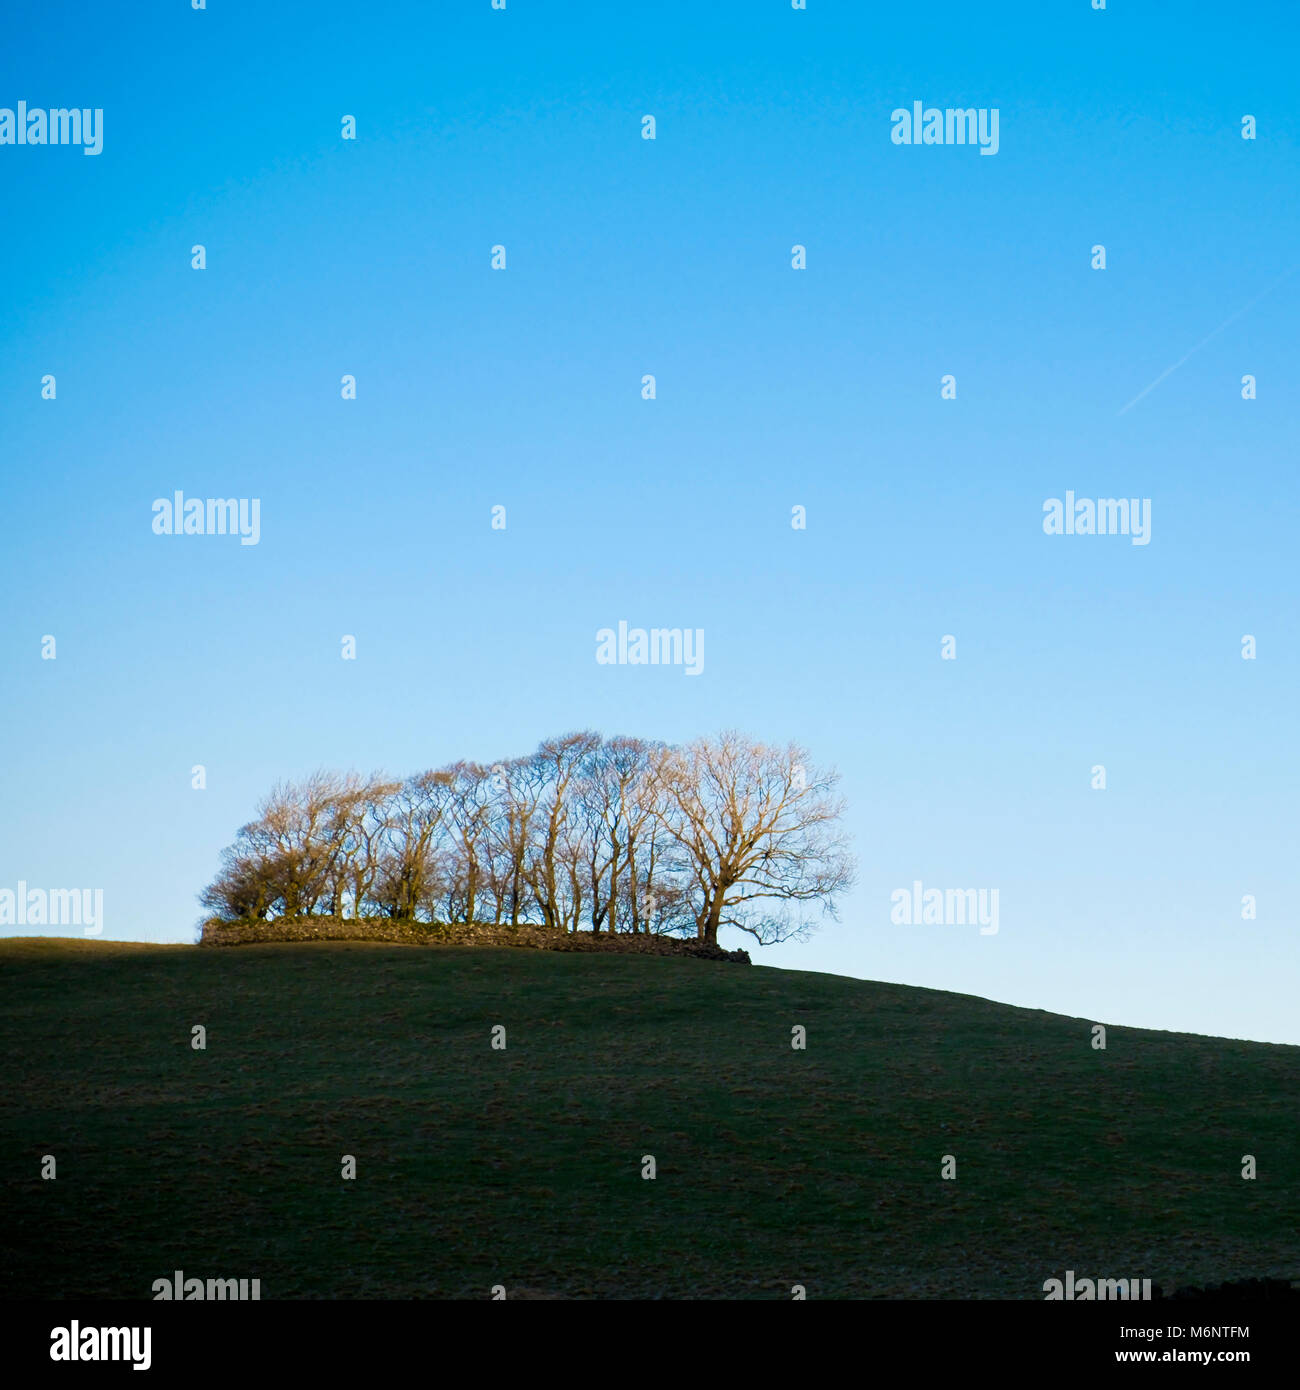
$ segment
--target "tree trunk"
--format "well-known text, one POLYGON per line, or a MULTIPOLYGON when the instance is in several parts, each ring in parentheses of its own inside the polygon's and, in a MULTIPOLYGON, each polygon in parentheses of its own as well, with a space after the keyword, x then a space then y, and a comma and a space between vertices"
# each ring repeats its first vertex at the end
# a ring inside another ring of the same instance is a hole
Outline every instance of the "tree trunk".
POLYGON ((717 889, 709 904, 708 911, 697 925, 699 939, 716 946, 721 913, 723 906, 725 894, 722 889, 717 889))

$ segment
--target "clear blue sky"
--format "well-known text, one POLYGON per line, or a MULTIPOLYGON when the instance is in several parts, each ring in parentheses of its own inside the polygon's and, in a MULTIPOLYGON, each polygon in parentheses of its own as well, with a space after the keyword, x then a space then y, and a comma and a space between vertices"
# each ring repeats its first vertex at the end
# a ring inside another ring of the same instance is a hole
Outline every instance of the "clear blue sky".
POLYGON ((804 744, 842 770, 861 882, 813 942, 758 953, 760 962, 951 989, 1101 1021, 1299 1043, 1296 464, 1298 274, 1274 287, 1125 414, 1131 399, 1300 260, 1295 6, 1066 1, 902 7, 829 0, 629 5, 473 0, 437 4, 11 6, 0 64, 0 106, 104 108, 104 152, 0 145, 0 643, 0 886, 103 887, 107 938, 189 940, 219 852, 273 781, 323 766, 408 772, 463 756, 496 759, 578 726, 681 740, 725 727, 804 744), (595 630, 618 623, 705 629, 705 673, 596 665, 595 630), (1065 494, 1152 498, 1152 542, 1043 535, 1042 503, 1065 494), (262 541, 153 535, 151 503, 173 493, 262 499, 262 541), (1000 151, 892 145, 890 111, 913 103, 999 109, 1000 151), (889 893, 913 883, 1000 890, 1000 930, 891 925, 889 893))

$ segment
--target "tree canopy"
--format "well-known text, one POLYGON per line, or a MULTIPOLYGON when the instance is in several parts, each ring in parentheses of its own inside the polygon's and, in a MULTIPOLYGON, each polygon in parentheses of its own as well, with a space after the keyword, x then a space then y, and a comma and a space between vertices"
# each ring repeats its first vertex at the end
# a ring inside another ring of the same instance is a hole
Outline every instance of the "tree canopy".
POLYGON ((402 779, 322 772, 274 787, 222 857, 221 870, 199 899, 215 917, 226 920, 322 916, 509 925, 536 923, 567 931, 680 933, 716 943, 720 927, 736 928, 767 944, 805 935, 852 882, 853 862, 839 827, 844 805, 835 793, 838 773, 814 768, 802 747, 765 745, 733 731, 677 748, 649 740, 581 731, 544 740, 531 755, 490 764, 463 761, 402 779))

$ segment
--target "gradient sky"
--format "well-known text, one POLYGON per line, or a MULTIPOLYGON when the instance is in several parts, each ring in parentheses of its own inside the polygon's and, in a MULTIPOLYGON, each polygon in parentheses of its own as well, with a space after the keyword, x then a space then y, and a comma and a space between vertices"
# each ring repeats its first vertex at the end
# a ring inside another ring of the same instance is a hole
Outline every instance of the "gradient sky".
POLYGON ((762 963, 937 987, 1112 1023, 1298 1043, 1297 322, 1300 250, 1300 123, 1294 63, 1300 19, 1292 3, 935 3, 919 11, 860 0, 626 5, 473 0, 434 4, 186 5, 14 5, 0 62, 0 106, 104 108, 104 151, 0 146, 0 709, 0 887, 103 887, 106 938, 190 941, 217 857, 272 782, 322 766, 407 773, 464 756, 493 761, 573 727, 682 740, 726 727, 801 743, 841 770, 861 880, 812 942, 755 952, 762 963), (262 541, 153 535, 151 503, 174 492, 262 499, 262 541), (594 633, 618 623, 705 629, 705 672, 596 665, 594 633), (1065 494, 1152 498, 1152 542, 1043 535, 1042 503, 1065 494), (1000 151, 892 145, 890 111, 916 102, 1000 110, 1000 151), (891 891, 924 884, 999 889, 1001 930, 890 924, 891 891), (1130 410, 1132 397, 1265 291, 1130 410))

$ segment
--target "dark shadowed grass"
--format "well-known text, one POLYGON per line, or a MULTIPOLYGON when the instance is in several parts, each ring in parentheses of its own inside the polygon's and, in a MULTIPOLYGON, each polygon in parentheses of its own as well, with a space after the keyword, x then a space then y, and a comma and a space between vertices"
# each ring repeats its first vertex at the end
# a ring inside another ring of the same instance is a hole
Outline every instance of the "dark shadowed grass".
POLYGON ((1106 1052, 1090 1047, 1092 1023, 951 994, 807 973, 665 958, 332 943, 211 949, 50 940, 0 940, 0 1023, 6 1078, 0 1109, 5 1297, 150 1297, 152 1281, 172 1274, 261 1278, 263 1297, 487 1297, 492 1285, 587 1297, 787 1297, 798 1283, 813 1297, 1042 1297, 1042 1281, 1072 1267, 1080 1277, 1149 1278, 1166 1287, 1254 1276, 1300 1277, 1300 1048, 1110 1027, 1106 1052), (57 1181, 39 1180, 41 1155, 57 1157, 57 1181), (190 1048, 191 1025, 207 1026, 207 1051, 190 1048), (1258 1158, 1258 1180, 1241 1180, 1242 1155, 1258 1158), (356 1155, 357 1180, 340 1180, 342 1155, 356 1155), (943 1155, 957 1157, 957 1181, 940 1180, 943 1155), (792 1025, 807 1027, 807 1051, 791 1050, 792 1025), (506 1026, 508 1049, 490 1049, 492 1025, 506 1026), (657 1179, 642 1180, 642 1155, 656 1157, 657 1179))

